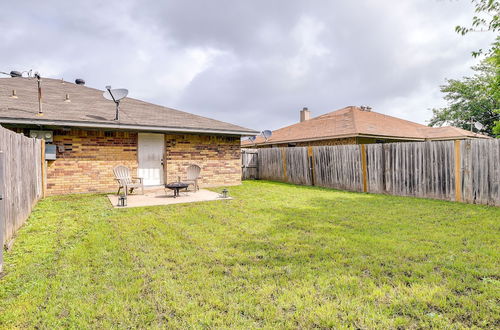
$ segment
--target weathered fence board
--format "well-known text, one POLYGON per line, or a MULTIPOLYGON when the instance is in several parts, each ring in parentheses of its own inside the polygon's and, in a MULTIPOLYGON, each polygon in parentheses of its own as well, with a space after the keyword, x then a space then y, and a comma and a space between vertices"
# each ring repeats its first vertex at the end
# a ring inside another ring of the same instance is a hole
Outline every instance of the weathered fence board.
POLYGON ((386 171, 385 169, 384 144, 372 144, 370 145, 366 145, 367 167, 367 178, 368 186, 367 190, 370 192, 379 193, 385 193, 385 175, 386 171))
POLYGON ((500 139, 483 140, 444 141, 358 145, 305 147, 256 149, 258 160, 252 160, 258 163, 259 171, 256 178, 308 185, 315 185, 353 191, 363 191, 405 196, 412 196, 500 206, 500 139))
POLYGON ((0 233, 3 239, 3 243, 7 243, 24 223, 31 212, 34 205, 42 195, 42 172, 41 168, 42 164, 42 160, 41 145, 43 141, 26 137, 6 129, 0 126, 0 150, 3 153, 4 163, 3 175, 0 179, 0 192, 3 196, 3 206, 0 215, 0 220, 2 223, 2 230, 0 233))
POLYGON ((313 147, 315 176, 314 181, 316 185, 320 186, 353 191, 362 191, 362 175, 361 170, 360 145, 346 145, 344 146, 323 146, 313 147))
MULTIPOLYGON (((454 189, 455 185, 454 178, 454 141, 439 141, 437 142, 407 143, 392 143, 383 145, 384 155, 384 173, 383 178, 385 182, 384 192, 392 195, 424 197, 450 200, 454 200, 454 189)), ((372 173, 373 176, 382 176, 381 172, 379 173, 372 173)), ((378 189, 372 192, 380 192, 378 189)))
POLYGON ((465 202, 500 206, 500 140, 497 139, 493 140, 483 141, 471 140, 462 142, 461 148, 462 186, 462 198, 465 202))
POLYGON ((245 180, 250 179, 254 179, 258 178, 258 151, 255 149, 243 149, 242 152, 242 179, 245 180))
MULTIPOLYGON (((5 225, 4 217, 2 216, 5 212, 5 195, 4 191, 0 190, 0 270, 0 274, 3 270, 3 261, 4 239, 4 234, 3 236, 5 225)), ((5 156, 3 151, 0 151, 0 189, 4 186, 4 180, 5 156)), ((1 139, 1 134, 0 137, 1 139)))
POLYGON ((284 175, 284 165, 282 154, 284 148, 266 148, 264 149, 260 149, 258 156, 259 157, 258 164, 259 178, 261 179, 279 181, 286 181, 284 175))
POLYGON ((295 148, 291 148, 286 150, 286 162, 287 166, 286 177, 287 182, 298 184, 307 185, 312 185, 311 176, 311 169, 308 156, 308 151, 306 147, 297 147, 295 148))

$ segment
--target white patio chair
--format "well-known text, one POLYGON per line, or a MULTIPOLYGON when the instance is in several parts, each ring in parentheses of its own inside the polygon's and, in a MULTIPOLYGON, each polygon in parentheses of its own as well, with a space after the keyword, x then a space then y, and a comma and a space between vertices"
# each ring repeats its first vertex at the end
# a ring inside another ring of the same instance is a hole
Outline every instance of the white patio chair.
POLYGON ((143 178, 137 177, 132 177, 130 173, 130 169, 128 167, 121 165, 114 167, 113 171, 115 176, 115 180, 119 183, 119 188, 117 194, 118 196, 120 193, 120 189, 124 189, 126 195, 133 192, 135 188, 141 188, 141 194, 144 194, 143 178))
POLYGON ((198 180, 200 177, 201 168, 197 165, 192 164, 187 167, 187 177, 185 181, 184 179, 184 182, 194 186, 195 191, 199 190, 198 180))

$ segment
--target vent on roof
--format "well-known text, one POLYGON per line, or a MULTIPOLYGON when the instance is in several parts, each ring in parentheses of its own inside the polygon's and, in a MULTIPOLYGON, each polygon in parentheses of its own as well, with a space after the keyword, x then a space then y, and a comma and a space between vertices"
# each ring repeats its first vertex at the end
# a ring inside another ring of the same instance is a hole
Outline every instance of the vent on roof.
POLYGON ((360 109, 363 111, 371 112, 372 108, 369 106, 360 106, 360 109))
POLYGON ((75 80, 75 84, 80 85, 85 85, 85 80, 84 80, 80 78, 79 78, 75 80))
POLYGON ((22 77, 22 73, 18 71, 11 71, 10 74, 11 77, 22 77))

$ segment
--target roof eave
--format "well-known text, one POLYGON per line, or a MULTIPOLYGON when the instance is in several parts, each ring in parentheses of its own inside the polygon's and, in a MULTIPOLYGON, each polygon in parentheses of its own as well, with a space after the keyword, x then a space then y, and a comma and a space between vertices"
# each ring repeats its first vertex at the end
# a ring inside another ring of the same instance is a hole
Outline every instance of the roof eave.
POLYGON ((399 136, 381 135, 361 134, 357 135, 360 137, 375 138, 389 139, 398 140, 418 141, 423 141, 426 139, 423 137, 407 137, 399 136))
POLYGON ((117 129, 143 131, 150 131, 174 133, 199 133, 210 134, 233 135, 237 135, 242 136, 256 134, 259 132, 251 130, 232 130, 212 129, 196 128, 174 127, 142 125, 120 124, 115 124, 91 122, 69 121, 48 120, 38 119, 35 120, 31 119, 5 118, 0 118, 0 123, 13 124, 39 125, 56 126, 82 127, 83 128, 98 128, 117 129))
POLYGON ((334 139, 350 138, 357 137, 377 138, 390 139, 401 140, 420 141, 424 141, 426 138, 407 137, 389 136, 380 135, 358 134, 346 134, 344 135, 340 135, 317 138, 299 139, 287 140, 271 141, 258 143, 254 143, 251 145, 268 145, 277 144, 290 143, 303 142, 318 141, 334 139))
POLYGON ((434 141, 455 140, 476 139, 492 139, 491 137, 480 135, 476 135, 478 136, 461 136, 443 137, 436 137, 428 138, 425 140, 434 141))

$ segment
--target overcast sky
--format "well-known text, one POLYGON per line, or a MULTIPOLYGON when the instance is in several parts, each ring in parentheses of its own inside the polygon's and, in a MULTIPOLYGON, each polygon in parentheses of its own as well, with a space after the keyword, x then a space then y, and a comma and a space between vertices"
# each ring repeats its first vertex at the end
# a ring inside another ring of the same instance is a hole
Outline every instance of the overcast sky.
POLYGON ((277 0, 87 1, 1 1, 0 36, 0 71, 33 69, 44 76, 74 81, 75 77, 85 79, 88 86, 101 89, 109 84, 117 88, 128 88, 132 97, 256 129, 275 129, 297 122, 300 108, 307 106, 315 116, 350 105, 370 105, 374 111, 424 123, 431 118, 431 108, 444 105, 439 89, 445 78, 458 78, 470 72, 469 67, 477 62, 470 55, 471 51, 487 47, 493 38, 481 33, 463 37, 454 32, 455 25, 468 25, 474 12, 469 0, 328 0, 277 0))

